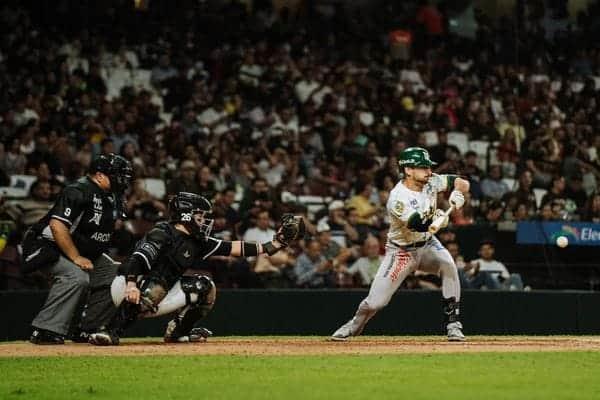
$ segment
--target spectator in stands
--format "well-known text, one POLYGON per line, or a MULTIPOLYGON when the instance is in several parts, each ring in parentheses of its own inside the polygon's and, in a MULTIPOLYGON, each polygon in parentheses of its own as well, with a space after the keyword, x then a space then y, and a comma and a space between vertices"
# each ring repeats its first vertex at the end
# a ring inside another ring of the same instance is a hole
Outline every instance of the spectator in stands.
POLYGON ((275 202, 270 192, 269 187, 265 179, 259 177, 253 179, 250 189, 245 193, 240 203, 239 210, 243 220, 248 220, 257 217, 260 210, 265 209, 272 209, 275 202))
POLYGON ((351 247, 342 247, 336 242, 332 240, 331 229, 327 222, 321 222, 316 225, 317 239, 321 248, 321 252, 326 258, 332 262, 334 269, 343 268, 347 267, 348 259, 354 255, 353 248, 351 247))
POLYGON ((501 200, 505 194, 511 190, 506 183, 502 179, 502 170, 500 165, 494 165, 490 167, 489 175, 481 181, 481 190, 484 196, 491 199, 496 200, 501 200))
POLYGON ((198 182, 196 179, 196 175, 198 167, 194 161, 188 160, 187 159, 182 161, 179 167, 179 175, 174 178, 168 183, 167 192, 170 196, 180 192, 200 193, 200 187, 198 182))
POLYGON ((208 199, 213 199, 217 191, 214 178, 210 169, 208 166, 204 166, 199 169, 196 178, 198 185, 198 193, 208 199))
POLYGON ((571 201, 574 202, 577 208, 577 213, 581 215, 586 203, 588 197, 583 187, 582 175, 580 174, 575 174, 568 180, 564 194, 567 199, 567 202, 571 201))
POLYGON ((352 243, 357 241, 359 236, 357 231, 348 221, 346 217, 346 212, 344 202, 340 200, 333 200, 328 207, 329 214, 321 219, 318 223, 327 223, 331 230, 331 237, 340 247, 347 247, 352 245, 352 243))
POLYGON ((542 197, 541 204, 543 205, 549 203, 557 202, 566 203, 567 199, 565 192, 566 185, 565 178, 559 175, 556 175, 552 178, 550 190, 542 197))
POLYGON ((540 207, 540 208, 537 219, 543 222, 545 222, 554 221, 559 219, 559 216, 554 214, 553 210, 552 205, 551 203, 547 203, 540 207))
MULTIPOLYGON (((281 286, 286 277, 282 275, 282 270, 293 264, 294 260, 290 253, 286 251, 281 251, 271 256, 262 254, 257 257, 247 258, 251 268, 258 277, 262 285, 271 287, 276 286, 281 286)), ((270 227, 274 225, 268 210, 262 209, 257 214, 255 227, 246 230, 243 236, 243 241, 251 241, 259 243, 264 243, 274 237, 275 231, 270 227)))
POLYGON ((351 197, 347 204, 348 207, 355 209, 358 215, 358 223, 370 226, 374 224, 374 218, 377 212, 377 207, 371 203, 371 197, 373 190, 372 184, 365 181, 359 181, 355 187, 355 195, 351 197))
POLYGON ((524 127, 520 124, 518 115, 515 110, 509 110, 507 120, 499 124, 498 129, 499 134, 502 138, 506 135, 508 130, 510 129, 514 135, 515 144, 517 151, 521 151, 521 144, 526 137, 526 132, 524 127))
POLYGON ((509 177, 514 177, 516 172, 517 164, 519 160, 519 153, 517 149, 517 140, 513 129, 507 128, 497 147, 497 158, 501 163, 503 175, 509 177))
POLYGON ((25 167, 27 163, 27 159, 20 149, 20 140, 16 137, 12 137, 6 144, 5 148, 4 157, 0 159, 0 167, 7 175, 22 174, 25 172, 25 167))
POLYGON ((441 129, 437 132, 438 142, 436 145, 429 147, 428 151, 429 151, 431 159, 437 160, 439 165, 438 169, 444 167, 444 170, 450 170, 454 167, 453 171, 458 170, 457 160, 460 155, 459 149, 455 146, 448 143, 448 134, 445 129, 441 129))
POLYGON ((235 197, 236 193, 234 189, 229 187, 222 190, 217 196, 214 202, 214 208, 220 210, 225 220, 223 228, 228 230, 233 234, 232 239, 227 240, 236 240, 237 237, 238 227, 241 220, 239 213, 233 206, 235 202, 235 197))
POLYGON ((481 223, 487 225, 495 227, 498 223, 502 221, 505 210, 504 204, 500 201, 493 201, 488 203, 484 218, 482 219, 481 223))
POLYGON ((457 242, 449 242, 446 247, 456 263, 461 283, 461 288, 468 289, 499 289, 498 283, 493 277, 490 272, 486 271, 476 270, 476 264, 469 262, 465 262, 463 257, 460 253, 460 249, 457 242))
POLYGON ((32 225, 42 218, 49 211, 53 204, 51 185, 48 180, 41 180, 37 179, 31 186, 29 196, 28 198, 21 200, 10 202, 9 214, 13 216, 14 221, 21 227, 25 229, 32 225))
POLYGON ((474 277, 481 272, 488 272, 497 284, 497 287, 488 287, 488 289, 519 290, 523 290, 524 288, 520 274, 509 272, 504 264, 494 259, 495 248, 493 242, 489 241, 483 241, 480 246, 479 252, 480 258, 472 261, 474 271, 470 272, 471 277, 474 277))
POLYGON ((583 220, 591 222, 600 223, 600 193, 595 193, 588 199, 584 211, 583 216, 583 220))
POLYGON ((535 196, 533 192, 532 183, 533 180, 531 172, 525 169, 521 174, 519 178, 519 186, 517 190, 513 193, 509 193, 505 196, 515 197, 517 203, 524 203, 528 205, 528 207, 537 210, 535 196))
POLYGON ((374 278, 382 259, 380 252, 380 244, 378 239, 373 236, 369 236, 365 241, 362 247, 363 256, 357 259, 349 268, 345 269, 345 272, 351 275, 359 278, 359 285, 363 287, 367 287, 370 285, 374 278))
POLYGON ((306 245, 305 251, 297 258, 294 270, 296 277, 296 283, 299 287, 314 288, 321 288, 330 286, 330 281, 333 264, 331 260, 327 260, 321 252, 321 247, 318 240, 310 240, 306 245))

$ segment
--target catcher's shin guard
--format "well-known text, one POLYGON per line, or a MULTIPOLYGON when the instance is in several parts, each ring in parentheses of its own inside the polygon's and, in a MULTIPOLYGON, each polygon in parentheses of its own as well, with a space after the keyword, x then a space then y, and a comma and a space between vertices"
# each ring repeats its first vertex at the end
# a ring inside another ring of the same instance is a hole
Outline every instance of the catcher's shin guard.
POLYGON ((213 307, 216 297, 216 288, 210 277, 195 275, 182 277, 181 282, 181 287, 186 296, 186 304, 168 324, 164 337, 165 342, 184 342, 201 341, 206 340, 207 337, 212 336, 212 332, 204 328, 194 328, 194 324, 206 316, 213 307))

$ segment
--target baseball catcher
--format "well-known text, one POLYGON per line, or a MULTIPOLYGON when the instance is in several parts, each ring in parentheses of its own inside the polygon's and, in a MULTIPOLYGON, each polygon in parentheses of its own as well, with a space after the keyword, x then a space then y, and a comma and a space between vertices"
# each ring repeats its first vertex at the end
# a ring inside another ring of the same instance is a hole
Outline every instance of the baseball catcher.
POLYGON ((170 221, 156 224, 137 245, 133 253, 121 267, 120 274, 112 281, 111 294, 114 305, 110 305, 115 311, 115 316, 107 326, 102 326, 89 335, 89 343, 96 345, 117 345, 123 329, 137 319, 175 313, 168 324, 164 336, 165 342, 189 342, 206 340, 212 333, 204 328, 194 328, 195 323, 207 315, 213 307, 216 297, 216 288, 210 277, 199 275, 182 275, 187 269, 200 267, 209 256, 251 257, 264 253, 271 255, 286 247, 292 242, 304 236, 304 223, 302 217, 285 214, 273 240, 266 243, 218 240, 210 236, 213 220, 209 218, 212 208, 210 201, 195 193, 179 192, 169 203, 170 221))

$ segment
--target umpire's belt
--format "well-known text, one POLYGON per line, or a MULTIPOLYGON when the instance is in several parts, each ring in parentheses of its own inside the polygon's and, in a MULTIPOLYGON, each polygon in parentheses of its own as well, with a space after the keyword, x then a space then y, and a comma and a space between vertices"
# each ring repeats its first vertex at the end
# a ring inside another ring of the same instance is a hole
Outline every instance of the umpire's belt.
POLYGON ((430 239, 418 242, 414 242, 410 244, 403 245, 396 242, 390 240, 390 243, 399 248, 406 249, 413 249, 420 248, 426 245, 429 240, 430 239))

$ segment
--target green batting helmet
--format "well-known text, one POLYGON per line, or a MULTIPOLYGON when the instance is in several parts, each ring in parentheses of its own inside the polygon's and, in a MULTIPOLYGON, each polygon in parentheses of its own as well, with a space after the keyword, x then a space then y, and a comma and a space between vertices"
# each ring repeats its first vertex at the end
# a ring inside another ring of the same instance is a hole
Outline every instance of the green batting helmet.
POLYGON ((426 149, 419 147, 410 147, 403 150, 399 157, 399 161, 398 161, 400 168, 406 167, 421 168, 426 168, 431 167, 437 165, 437 163, 431 160, 428 152, 426 149))

